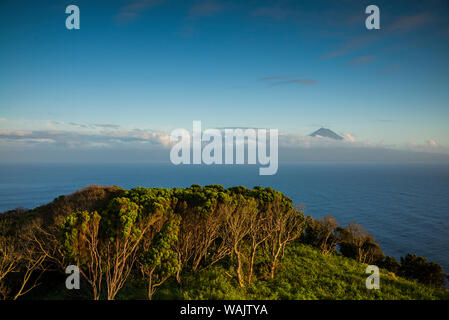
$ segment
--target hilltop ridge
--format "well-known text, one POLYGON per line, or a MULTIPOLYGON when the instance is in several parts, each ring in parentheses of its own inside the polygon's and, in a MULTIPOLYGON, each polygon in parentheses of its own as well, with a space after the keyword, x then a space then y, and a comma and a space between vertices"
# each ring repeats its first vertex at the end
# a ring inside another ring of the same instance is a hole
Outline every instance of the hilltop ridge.
POLYGON ((333 131, 329 129, 323 127, 310 134, 310 136, 315 137, 321 137, 328 138, 336 140, 344 140, 342 139, 344 138, 337 134, 333 131))

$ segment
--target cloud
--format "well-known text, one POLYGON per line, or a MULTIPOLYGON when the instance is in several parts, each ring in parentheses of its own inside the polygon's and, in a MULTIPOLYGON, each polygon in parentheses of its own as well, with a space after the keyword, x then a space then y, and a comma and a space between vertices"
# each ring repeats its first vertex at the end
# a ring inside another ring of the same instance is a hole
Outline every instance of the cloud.
MULTIPOLYGON (((381 34, 384 38, 387 35, 377 32, 371 33, 360 36, 356 36, 348 39, 340 44, 337 48, 331 51, 325 53, 319 58, 323 59, 327 59, 348 54, 349 53, 362 49, 374 42, 381 34)), ((428 13, 422 13, 413 15, 403 16, 399 18, 390 26, 384 29, 395 32, 407 32, 417 28, 436 21, 435 17, 428 13)), ((364 60, 363 59, 359 62, 367 62, 369 60, 364 60)), ((353 60, 356 64, 358 62, 353 60)))
POLYGON ((193 37, 200 31, 200 27, 196 20, 206 17, 210 17, 222 12, 225 8, 224 4, 216 1, 210 0, 206 0, 198 3, 194 5, 190 8, 186 17, 184 20, 184 24, 176 34, 183 38, 189 38, 193 37))
MULTIPOLYGON (((173 143, 170 142, 170 132, 166 130, 159 131, 150 129, 126 128, 113 124, 104 123, 86 124, 74 122, 68 123, 48 120, 42 123, 46 124, 30 129, 28 125, 20 127, 15 123, 16 128, 0 129, 0 151, 5 155, 8 150, 31 150, 45 152, 46 148, 50 148, 56 152, 64 153, 69 150, 76 151, 105 149, 118 151, 123 150, 168 150, 173 143)), ((412 142, 401 145, 386 145, 382 142, 375 142, 358 140, 353 133, 340 133, 344 140, 335 140, 328 138, 288 133, 279 131, 279 147, 288 149, 315 148, 389 148, 419 152, 449 154, 449 148, 441 145, 434 139, 427 139, 420 143, 412 142)), ((290 83, 315 83, 310 79, 291 79, 290 83)), ((255 127, 226 127, 230 129, 259 129, 255 127)), ((265 81, 271 83, 280 76, 269 76, 265 81)), ((389 120, 377 120, 381 121, 391 121, 389 120)))
POLYGON ((421 142, 411 141, 407 143, 407 149, 410 149, 416 151, 422 152, 443 153, 449 153, 449 148, 441 145, 435 140, 433 139, 429 139, 423 142, 421 142))
POLYGON ((426 141, 427 145, 428 146, 434 148, 432 147, 437 147, 439 146, 437 142, 435 140, 431 139, 430 139, 426 141))
POLYGON ((381 69, 380 74, 385 75, 393 75, 397 74, 401 72, 401 65, 397 64, 389 64, 381 69))
POLYGON ((69 122, 68 125, 77 127, 82 128, 89 128, 89 126, 84 124, 81 124, 73 122, 69 122))
MULTIPOLYGON (((123 130, 99 132, 48 130, 0 130, 0 162, 5 163, 16 162, 63 162, 72 163, 77 162, 90 163, 169 162, 170 142, 170 137, 168 133, 141 129, 123 130)), ((444 148, 440 146, 430 147, 426 145, 419 146, 411 144, 406 150, 392 146, 366 141, 355 141, 353 134, 342 134, 346 138, 339 141, 323 137, 315 137, 279 132, 279 149, 280 161, 381 161, 415 161, 422 162, 435 160, 449 162, 449 148, 444 148)))
POLYGON ((288 76, 266 76, 268 77, 263 77, 258 80, 262 81, 265 81, 278 80, 286 78, 288 76))
POLYGON ((373 121, 377 122, 388 123, 398 122, 396 120, 390 119, 376 119, 373 121))
MULTIPOLYGON (((125 130, 115 130, 96 132, 98 131, 79 131, 57 130, 0 130, 0 146, 38 146, 50 144, 62 148, 101 148, 134 147, 139 148, 157 146, 167 148, 171 146, 170 139, 170 134, 166 132, 138 129, 125 130)), ((339 141, 327 138, 306 136, 297 134, 285 133, 279 132, 279 146, 289 148, 337 147, 362 146, 374 146, 370 143, 356 142, 355 138, 350 134, 344 134, 345 139, 339 141)), ((257 128, 246 128, 247 129, 253 129, 257 130, 257 128)), ((228 127, 226 129, 238 129, 228 127)), ((237 127, 240 129, 246 129, 241 127, 237 127)))
POLYGON ((191 17, 200 17, 211 16, 217 13, 222 11, 224 9, 223 5, 214 1, 205 1, 201 3, 194 6, 190 9, 189 13, 191 17))
POLYGON ((356 141, 355 137, 351 134, 350 133, 346 133, 342 135, 345 141, 352 142, 356 142, 356 141))
POLYGON ((56 129, 60 131, 72 131, 78 129, 82 130, 84 132, 90 131, 97 132, 110 130, 118 130, 122 127, 120 125, 109 123, 81 123, 72 121, 68 122, 49 120, 29 120, 23 119, 17 120, 3 119, 3 121, 0 118, 0 122, 3 122, 4 122, 3 129, 15 130, 19 128, 21 129, 34 130, 39 130, 56 129))
POLYGON ((143 12, 150 8, 161 4, 164 0, 136 0, 131 3, 120 8, 119 12, 115 17, 116 21, 120 23, 128 22, 134 20, 140 16, 143 12))
POLYGON ((270 83, 271 86, 274 86, 286 84, 295 84, 309 85, 313 85, 318 83, 318 81, 309 78, 305 78, 289 79, 288 76, 269 76, 261 78, 258 80, 270 83), (288 79, 288 80, 282 80, 281 82, 281 79, 287 79, 288 79))
MULTIPOLYGON (((398 18, 394 23, 384 28, 391 32, 389 33, 374 32, 350 38, 343 42, 336 48, 321 55, 320 59, 327 59, 348 54, 366 47, 373 43, 374 41, 382 36, 385 40, 386 36, 395 34, 402 32, 407 32, 437 21, 436 17, 428 13, 419 13, 419 14, 403 16, 398 18)), ((384 29, 382 26, 381 29, 384 29)))
POLYGON ((13 130, 15 131, 9 130, 0 130, 0 138, 4 136, 8 136, 9 135, 16 137, 24 137, 30 135, 30 133, 33 131, 23 130, 13 130))
MULTIPOLYGON (((69 122, 68 125, 80 128, 89 129, 112 129, 116 130, 120 128, 120 126, 119 125, 111 124, 82 124, 73 122, 69 122)), ((62 122, 51 121, 52 124, 59 125, 64 125, 64 123, 62 122)))
POLYGON ((374 56, 363 56, 355 58, 350 62, 353 64, 358 64, 356 65, 368 63, 374 60, 374 56))
POLYGON ((100 128, 115 129, 119 129, 120 127, 119 125, 111 124, 93 124, 92 126, 100 128))
POLYGON ((297 15, 299 13, 298 11, 286 8, 276 7, 260 7, 262 8, 255 9, 252 13, 253 16, 260 17, 265 17, 277 20, 281 20, 293 15, 297 15))
POLYGON ((390 30, 397 31, 407 32, 419 27, 435 21, 434 17, 428 13, 420 13, 420 14, 404 16, 399 18, 390 28, 390 30))
POLYGON ((384 143, 375 143, 367 141, 356 141, 355 137, 351 134, 347 133, 341 135, 345 138, 342 140, 335 140, 330 138, 318 136, 313 137, 308 135, 306 136, 298 134, 283 133, 279 133, 279 146, 283 148, 350 148, 376 148, 385 147, 384 143))
POLYGON ((377 35, 370 34, 361 36, 353 37, 345 41, 338 46, 335 50, 327 52, 319 57, 322 59, 327 59, 347 54, 362 48, 374 41, 377 37, 377 35))
POLYGON ((99 146, 112 147, 125 144, 129 146, 150 145, 168 146, 169 142, 169 135, 165 133, 155 131, 136 129, 130 130, 117 130, 98 132, 51 130, 0 130, 0 145, 16 145, 24 144, 28 145, 52 144, 62 147, 95 147, 99 146))
POLYGON ((288 84, 292 84, 297 83, 295 84, 309 85, 313 85, 319 83, 316 80, 307 78, 303 78, 301 79, 294 79, 290 80, 273 82, 272 85, 279 85, 288 84))

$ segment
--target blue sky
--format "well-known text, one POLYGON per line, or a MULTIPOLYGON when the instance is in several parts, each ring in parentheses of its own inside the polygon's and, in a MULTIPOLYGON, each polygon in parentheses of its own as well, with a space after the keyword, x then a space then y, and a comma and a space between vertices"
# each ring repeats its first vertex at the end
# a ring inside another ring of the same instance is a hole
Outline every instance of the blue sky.
POLYGON ((191 128, 193 120, 201 120, 206 127, 257 127, 276 128, 287 134, 305 136, 323 125, 358 142, 396 148, 416 148, 422 150, 435 147, 445 153, 449 145, 449 1, 183 1, 161 0, 85 1, 44 1, 2 0, 0 6, 0 139, 9 146, 20 141, 18 137, 32 133, 34 143, 47 143, 53 139, 51 133, 63 132, 67 136, 80 135, 134 136, 154 132, 167 132, 178 127, 191 128), (365 29, 365 7, 370 4, 378 4, 381 14, 381 30, 365 29), (81 30, 65 29, 65 7, 70 4, 78 5, 81 12, 81 30))

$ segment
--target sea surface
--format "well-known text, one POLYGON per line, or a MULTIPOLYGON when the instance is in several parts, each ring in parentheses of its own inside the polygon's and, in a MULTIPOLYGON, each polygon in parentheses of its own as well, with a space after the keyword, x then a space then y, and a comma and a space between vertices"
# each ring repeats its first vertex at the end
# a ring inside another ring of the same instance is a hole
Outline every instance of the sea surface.
POLYGON ((136 186, 155 187, 186 187, 192 184, 221 184, 226 187, 238 185, 271 187, 283 192, 293 200, 295 204, 303 204, 306 208, 305 214, 315 217, 333 215, 342 226, 352 221, 363 225, 380 243, 385 253, 398 258, 409 252, 424 256, 442 265, 445 271, 449 273, 449 165, 403 164, 362 164, 303 163, 280 165, 278 172, 275 176, 259 176, 257 166, 201 166, 197 165, 177 166, 169 164, 110 164, 104 165, 80 164, 0 165, 0 212, 19 207, 32 208, 49 202, 59 195, 71 193, 78 189, 92 184, 105 185, 116 185, 128 189, 136 186))

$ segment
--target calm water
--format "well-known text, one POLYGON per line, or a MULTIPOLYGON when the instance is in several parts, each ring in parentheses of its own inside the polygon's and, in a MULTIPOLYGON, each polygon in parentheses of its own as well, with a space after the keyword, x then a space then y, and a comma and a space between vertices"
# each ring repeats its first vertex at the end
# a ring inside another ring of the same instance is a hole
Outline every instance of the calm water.
POLYGON ((138 186, 155 187, 185 187, 195 183, 200 185, 219 184, 226 186, 242 185, 252 187, 257 185, 270 186, 285 193, 296 202, 306 205, 306 214, 316 217, 332 215, 342 224, 354 221, 364 226, 380 243, 386 253, 398 257, 410 252, 425 256, 443 265, 445 272, 449 271, 449 165, 351 164, 307 164, 281 165, 276 176, 259 176, 257 166, 213 166, 134 165, 0 165, 0 212, 18 207, 32 208, 50 201, 62 194, 68 194, 78 189, 91 184, 116 185, 126 188, 138 186))

